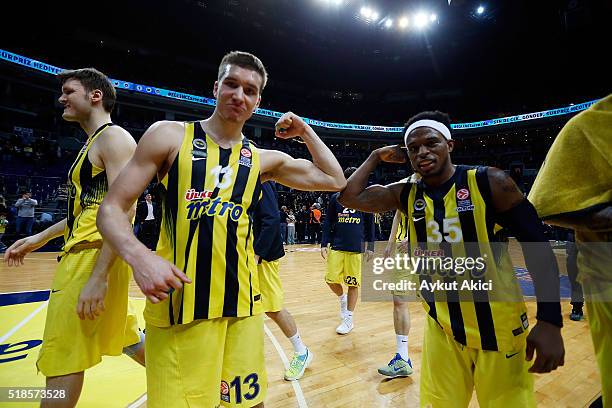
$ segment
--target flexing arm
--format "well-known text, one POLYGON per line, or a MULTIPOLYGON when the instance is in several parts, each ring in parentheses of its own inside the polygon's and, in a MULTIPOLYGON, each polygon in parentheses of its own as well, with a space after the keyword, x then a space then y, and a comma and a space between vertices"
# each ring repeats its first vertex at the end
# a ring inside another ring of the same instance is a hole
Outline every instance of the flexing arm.
POLYGON ((104 238, 121 257, 132 266, 135 280, 143 292, 151 302, 156 303, 167 298, 170 288, 178 289, 182 288, 182 282, 191 282, 188 278, 172 264, 154 254, 136 238, 133 232, 129 213, 134 203, 150 181, 163 169, 167 169, 175 156, 184 131, 181 124, 173 122, 158 122, 150 127, 141 138, 133 157, 121 172, 109 190, 99 210, 97 225, 104 238))
POLYGON ((277 122, 275 136, 286 139, 300 136, 305 143, 312 157, 312 162, 304 159, 295 159, 285 153, 273 150, 260 150, 262 182, 271 179, 289 187, 306 191, 340 191, 346 184, 343 172, 337 160, 331 151, 308 124, 304 122, 300 117, 288 111, 277 122))
POLYGON ((556 260, 535 209, 518 188, 512 179, 501 170, 494 168, 489 168, 487 174, 494 206, 497 214, 496 222, 509 229, 516 237, 521 244, 528 271, 532 278, 538 303, 536 317, 538 321, 527 338, 527 359, 531 361, 535 349, 537 357, 529 372, 545 373, 551 371, 564 364, 564 349, 560 329, 562 325, 561 310, 559 299, 560 294, 559 273, 556 260))
POLYGON ((598 210, 586 211, 582 211, 573 213, 557 215, 544 220, 546 223, 569 229, 580 230, 587 230, 597 232, 612 231, 612 205, 607 206, 598 210))
POLYGON ((401 163, 405 162, 405 156, 399 146, 388 146, 373 151, 368 158, 351 176, 348 180, 346 188, 340 193, 338 200, 343 206, 367 212, 383 212, 400 209, 400 201, 399 197, 402 189, 403 183, 394 183, 386 186, 378 185, 367 186, 369 176, 376 168, 381 161, 396 163, 401 163))
POLYGON ((4 255, 4 260, 8 266, 16 266, 23 265, 23 258, 29 253, 45 245, 49 241, 55 238, 63 235, 67 220, 65 218, 37 234, 19 240, 12 244, 6 251, 4 255))
MULTIPOLYGON (((109 243, 104 241, 89 279, 81 291, 77 305, 77 313, 81 319, 88 318, 92 320, 99 316, 104 309, 104 300, 106 293, 109 268, 116 258, 116 254, 111 248, 109 243)), ((130 134, 120 127, 114 126, 107 129, 103 138, 98 138, 94 145, 96 158, 103 164, 107 178, 107 182, 110 187, 123 168, 131 158, 136 148, 136 143, 130 134)), ((133 214, 133 206, 129 215, 131 220, 133 214)), ((89 154, 95 154, 91 150, 89 154)))

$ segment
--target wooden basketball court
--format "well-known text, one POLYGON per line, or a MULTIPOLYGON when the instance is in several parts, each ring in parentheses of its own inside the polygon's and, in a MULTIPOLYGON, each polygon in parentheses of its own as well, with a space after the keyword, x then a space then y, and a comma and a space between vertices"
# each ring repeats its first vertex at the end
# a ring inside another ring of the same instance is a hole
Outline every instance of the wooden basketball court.
MULTIPOLYGON (((391 302, 359 302, 354 315, 355 329, 346 336, 336 335, 335 328, 339 323, 337 299, 324 282, 325 263, 316 245, 296 245, 288 248, 287 254, 281 261, 281 272, 285 293, 285 305, 296 320, 301 336, 314 354, 314 360, 302 379, 294 382, 283 381, 284 364, 292 355, 291 345, 272 320, 266 319, 265 351, 269 382, 266 407, 418 407, 421 353, 425 315, 420 303, 409 304, 412 328, 409 337, 409 352, 415 371, 410 378, 386 379, 377 373, 377 368, 387 363, 396 351, 391 302)), ((563 335, 566 349, 565 366, 549 374, 535 376, 536 399, 540 407, 585 407, 598 396, 601 387, 587 321, 575 322, 568 320, 569 300, 563 299, 564 322, 563 335)), ((36 373, 35 363, 42 338, 47 302, 39 300, 0 306, 0 387, 15 386, 43 386, 45 377, 36 373)), ((125 356, 105 358, 103 362, 86 373, 85 384, 79 407, 146 407, 145 370, 125 356)), ((49 289, 56 264, 54 253, 34 253, 27 257, 25 266, 9 269, 3 263, 0 267, 0 293, 41 291, 49 289)), ((137 286, 133 282, 129 293, 137 310, 141 311, 145 304, 137 286)), ((512 243, 511 251, 515 266, 524 266, 518 245, 512 243)), ((532 327, 535 320, 535 303, 528 302, 529 317, 532 327)), ((564 255, 558 253, 559 268, 565 273, 564 255)), ((36 403, 11 403, 11 407, 39 406, 36 403)), ((471 406, 478 406, 474 397, 471 406)))

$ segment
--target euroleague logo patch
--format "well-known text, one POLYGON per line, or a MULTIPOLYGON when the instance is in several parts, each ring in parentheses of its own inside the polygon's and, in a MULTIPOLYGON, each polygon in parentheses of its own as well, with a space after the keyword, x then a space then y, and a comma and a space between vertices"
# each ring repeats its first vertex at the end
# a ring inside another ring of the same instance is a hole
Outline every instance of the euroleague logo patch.
POLYGON ((457 191, 456 195, 457 199, 462 200, 466 200, 470 195, 469 191, 467 189, 463 188, 458 191, 457 191))
POLYGON ((250 150, 246 148, 242 148, 240 151, 240 155, 239 162, 238 160, 239 165, 245 166, 251 168, 252 166, 252 161, 251 156, 252 158, 252 153, 250 150))
POLYGON ((229 386, 227 382, 223 381, 221 381, 220 388, 220 397, 222 401, 229 403, 230 401, 229 390, 229 386))

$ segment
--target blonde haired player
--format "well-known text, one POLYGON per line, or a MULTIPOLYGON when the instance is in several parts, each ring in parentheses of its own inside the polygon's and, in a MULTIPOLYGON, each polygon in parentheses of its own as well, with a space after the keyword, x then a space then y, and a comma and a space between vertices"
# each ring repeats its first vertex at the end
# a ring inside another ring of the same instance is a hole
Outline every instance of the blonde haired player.
MULTIPOLYGON (((119 355, 124 352, 144 366, 143 334, 139 333, 135 315, 128 313, 128 286, 130 275, 128 265, 117 257, 98 232, 96 221, 99 207, 108 189, 133 154, 136 144, 129 133, 111 122, 110 116, 116 99, 115 91, 109 79, 102 73, 92 68, 61 72, 58 76, 62 84, 62 93, 58 101, 64 106, 63 120, 77 122, 89 137, 67 175, 70 188, 68 203, 68 217, 37 234, 17 241, 5 252, 4 259, 9 265, 20 266, 26 254, 45 245, 49 240, 64 235, 64 243, 61 257, 52 284, 42 345, 37 364, 38 368, 46 377, 47 389, 65 389, 67 397, 64 401, 53 401, 53 406, 75 406, 81 393, 85 370, 99 363, 103 355, 119 355)), ((42 407, 52 402, 43 400, 42 407)))
POLYGON ((101 207, 98 224, 105 238, 133 268, 135 280, 148 299, 145 311, 147 326, 147 378, 149 407, 173 407, 262 406, 267 390, 267 382, 264 364, 262 304, 252 236, 251 221, 261 193, 261 181, 275 180, 298 190, 340 191, 346 184, 341 168, 330 150, 300 117, 290 112, 283 115, 276 124, 276 136, 280 138, 301 137, 314 160, 294 159, 283 152, 256 148, 242 133, 243 126, 259 105, 267 77, 265 68, 257 56, 235 50, 222 59, 213 89, 217 102, 213 114, 206 120, 185 123, 169 121, 155 123, 144 134, 133 157, 111 188, 101 207), (133 234, 128 215, 129 207, 156 175, 164 191, 161 233, 156 255, 148 250, 133 234))

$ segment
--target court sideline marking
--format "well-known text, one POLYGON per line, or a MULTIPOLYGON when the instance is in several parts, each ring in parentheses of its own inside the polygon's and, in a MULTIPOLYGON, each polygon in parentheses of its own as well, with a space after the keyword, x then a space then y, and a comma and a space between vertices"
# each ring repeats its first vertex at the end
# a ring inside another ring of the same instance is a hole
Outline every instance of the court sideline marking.
MULTIPOLYGON (((266 334, 276 349, 282 361, 285 368, 289 368, 289 362, 283 350, 275 337, 264 323, 264 329, 266 334)), ((295 393, 299 408, 308 408, 307 404, 298 380, 290 381, 295 393)))
POLYGON ((48 301, 45 301, 45 302, 19 323, 10 330, 4 336, 0 337, 0 343, 2 343, 11 336, 18 330, 26 324, 48 304, 48 301))

